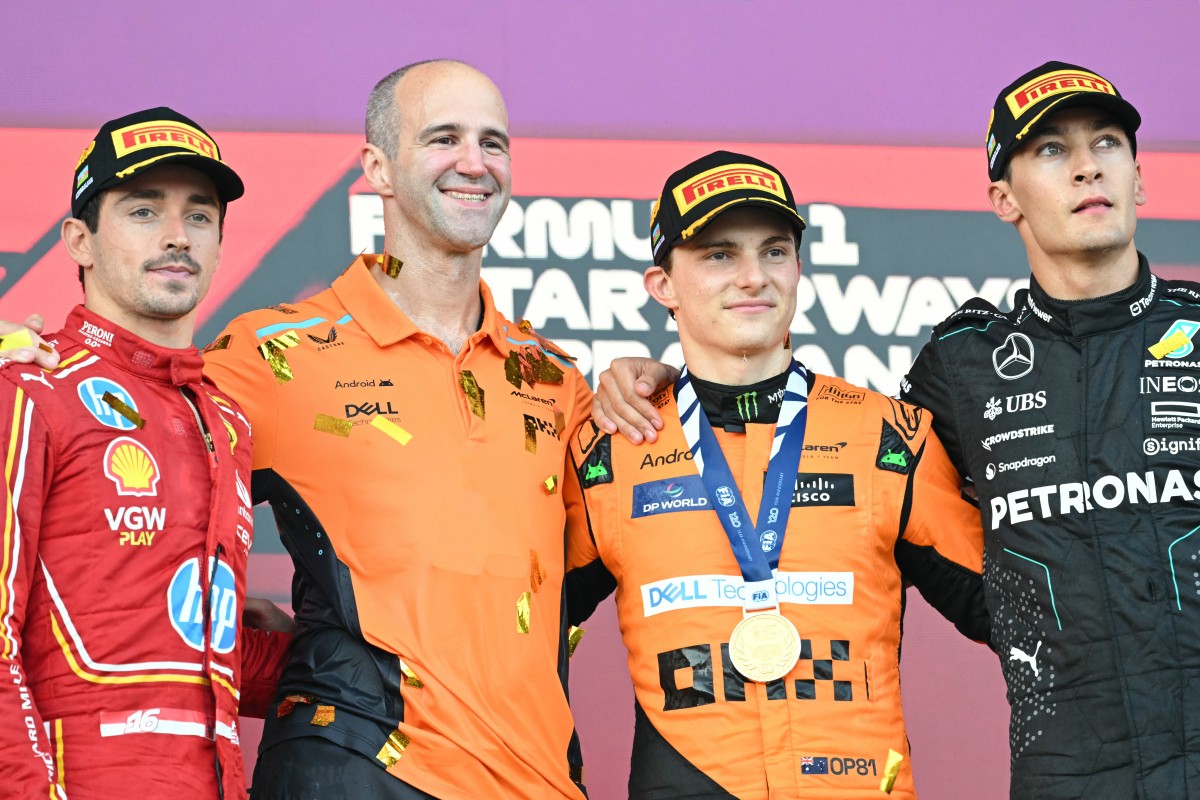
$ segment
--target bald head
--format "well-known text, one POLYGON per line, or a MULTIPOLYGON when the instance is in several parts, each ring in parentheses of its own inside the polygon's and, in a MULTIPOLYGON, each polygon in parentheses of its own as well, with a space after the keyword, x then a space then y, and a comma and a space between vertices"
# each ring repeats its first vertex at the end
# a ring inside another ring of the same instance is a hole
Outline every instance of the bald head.
POLYGON ((408 64, 387 75, 376 84, 368 99, 365 130, 367 142, 376 146, 390 158, 396 158, 402 117, 425 104, 426 98, 443 90, 450 91, 468 87, 482 93, 482 100, 498 103, 507 126, 507 112, 498 88, 485 74, 464 62, 451 59, 435 59, 408 64))

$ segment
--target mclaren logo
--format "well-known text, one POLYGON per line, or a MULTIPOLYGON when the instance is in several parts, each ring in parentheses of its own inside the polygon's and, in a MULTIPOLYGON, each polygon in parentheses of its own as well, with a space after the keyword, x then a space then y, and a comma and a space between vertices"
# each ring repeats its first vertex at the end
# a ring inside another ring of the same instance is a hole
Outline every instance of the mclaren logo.
POLYGON ((1025 335, 1021 333, 1012 333, 1007 338, 1004 343, 993 351, 992 358, 995 371, 998 376, 1006 380, 1015 380, 1025 376, 1032 370, 1034 361, 1034 350, 1031 340, 1025 335))

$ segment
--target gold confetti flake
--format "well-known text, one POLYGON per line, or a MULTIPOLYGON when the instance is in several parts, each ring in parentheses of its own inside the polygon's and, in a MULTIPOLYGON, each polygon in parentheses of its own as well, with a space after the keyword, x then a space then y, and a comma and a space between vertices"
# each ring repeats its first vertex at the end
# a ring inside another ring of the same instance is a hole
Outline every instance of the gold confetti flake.
POLYGON ((110 392, 105 392, 101 399, 115 411, 139 429, 145 428, 145 420, 132 408, 126 404, 110 392))
POLYGON ((538 592, 546 577, 546 573, 540 564, 539 558, 536 551, 531 549, 530 552, 530 562, 531 566, 530 575, 530 584, 533 592, 538 592))
POLYGON ((880 785, 880 791, 890 794, 893 788, 899 772, 901 764, 904 759, 903 755, 891 749, 889 749, 886 763, 880 785))
POLYGON ((1191 340, 1183 330, 1176 330, 1173 334, 1148 348, 1149 352, 1153 355, 1155 359, 1161 359, 1170 353, 1188 344, 1191 340))
POLYGON ((261 343, 257 348, 260 354, 267 362, 275 376, 278 383, 282 384, 292 380, 294 376, 285 354, 286 350, 298 345, 300 341, 298 334, 293 330, 261 343))
POLYGON ((557 365, 544 353, 540 353, 540 357, 533 361, 533 366, 535 382, 539 383, 560 384, 563 382, 564 373, 561 368, 557 365))
POLYGON ((556 433, 561 436, 565 428, 566 424, 565 415, 559 409, 555 408, 554 411, 554 424, 556 433))
POLYGON ((522 382, 532 386, 538 383, 559 384, 563 382, 564 372, 541 349, 527 346, 511 350, 505 361, 505 375, 508 382, 518 389, 522 389, 522 382))
POLYGON ((568 658, 572 658, 577 646, 584 635, 585 631, 581 628, 576 626, 571 626, 568 631, 568 658))
POLYGON ((395 766, 412 740, 398 729, 391 733, 376 757, 387 768, 395 766))
POLYGON ((347 438, 350 436, 353 426, 349 420, 341 419, 326 414, 318 413, 315 418, 313 428, 318 431, 336 435, 347 438))
POLYGON ((46 342, 42 342, 37 345, 38 349, 48 353, 54 353, 54 348, 46 342))
POLYGON ((473 414, 481 419, 485 418, 484 390, 478 384, 472 372, 468 370, 460 371, 459 380, 460 386, 468 400, 470 409, 473 414))
POLYGON ((792 347, 790 335, 790 331, 785 337, 783 348, 784 350, 791 351, 792 347))
POLYGON ((525 450, 532 454, 536 454, 537 450, 537 443, 536 439, 537 427, 537 420, 529 415, 524 415, 525 450))
POLYGON ((400 669, 404 679, 404 683, 409 686, 415 688, 423 688, 424 684, 410 667, 401 659, 399 662, 400 669))
POLYGON ((227 349, 231 341, 231 334, 226 334, 211 342, 209 345, 204 348, 203 353, 227 349))
POLYGON ((311 722, 314 726, 326 727, 333 723, 335 718, 335 707, 331 705, 318 705, 315 710, 311 722))
POLYGON ((398 277, 404 265, 401 260, 389 254, 385 253, 381 257, 380 264, 385 274, 390 278, 394 279, 398 277))
POLYGON ((531 322, 526 319, 522 319, 518 324, 518 328, 522 334, 530 334, 533 330, 531 322))
POLYGON ((291 713, 297 704, 310 704, 315 702, 315 696, 302 694, 294 694, 286 697, 280 703, 277 709, 277 717, 281 718, 291 713))
POLYGON ((519 598, 516 605, 517 613, 517 632, 520 634, 527 634, 530 632, 531 618, 531 592, 523 592, 519 598))
POLYGON ((557 493, 558 485, 558 477, 557 474, 547 477, 543 483, 544 488, 548 495, 552 495, 557 493))
POLYGON ((407 445, 412 438, 412 434, 407 431, 403 428, 382 416, 375 416, 369 425, 381 431, 402 445, 407 445))

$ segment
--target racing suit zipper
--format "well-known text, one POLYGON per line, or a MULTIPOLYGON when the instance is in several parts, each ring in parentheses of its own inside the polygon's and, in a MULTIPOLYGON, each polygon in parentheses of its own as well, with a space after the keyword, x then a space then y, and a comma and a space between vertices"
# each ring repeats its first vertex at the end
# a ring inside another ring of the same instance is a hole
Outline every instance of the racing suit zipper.
MULTIPOLYGON (((223 547, 219 542, 216 546, 209 572, 204 601, 203 620, 204 670, 206 675, 211 672, 211 643, 212 607, 216 573, 223 551, 223 547)), ((179 391, 192 413, 205 445, 205 449, 212 467, 216 462, 215 449, 211 435, 206 426, 195 402, 194 395, 185 387, 180 387, 179 391)), ((217 716, 218 712, 214 688, 213 719, 207 726, 207 737, 213 741, 214 767, 218 792, 218 800, 224 800, 223 772, 221 764, 217 739, 217 716)))
POLYGON ((197 406, 196 406, 193 395, 184 387, 180 387, 179 391, 192 413, 205 444, 206 450, 211 461, 215 461, 215 449, 211 435, 204 423, 197 406))
MULTIPOLYGON (((208 583, 203 614, 203 623, 204 627, 203 638, 205 659, 204 668, 206 673, 211 673, 211 620, 216 571, 223 553, 223 547, 219 542, 215 550, 208 577, 208 583)), ((217 706, 214 696, 213 719, 209 725, 208 736, 213 742, 214 750, 214 767, 217 780, 218 800, 224 800, 223 774, 217 742, 217 706)))

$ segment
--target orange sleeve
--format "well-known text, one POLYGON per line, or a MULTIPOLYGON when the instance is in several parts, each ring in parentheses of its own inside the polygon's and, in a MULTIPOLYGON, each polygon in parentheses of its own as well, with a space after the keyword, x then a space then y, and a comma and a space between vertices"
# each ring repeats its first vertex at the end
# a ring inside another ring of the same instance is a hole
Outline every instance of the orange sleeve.
POLYGON ((896 558, 905 580, 915 585, 927 602, 949 620, 965 635, 977 641, 986 642, 990 639, 990 619, 985 605, 982 574, 983 535, 979 510, 962 496, 959 477, 944 447, 930 427, 927 433, 915 468, 910 476, 910 511, 896 546, 896 558))
POLYGON ((277 377, 271 366, 258 349, 258 339, 250 319, 244 315, 233 320, 205 351, 205 376, 237 403, 251 424, 253 439, 253 470, 270 468, 273 462, 278 423, 277 400, 277 377))

